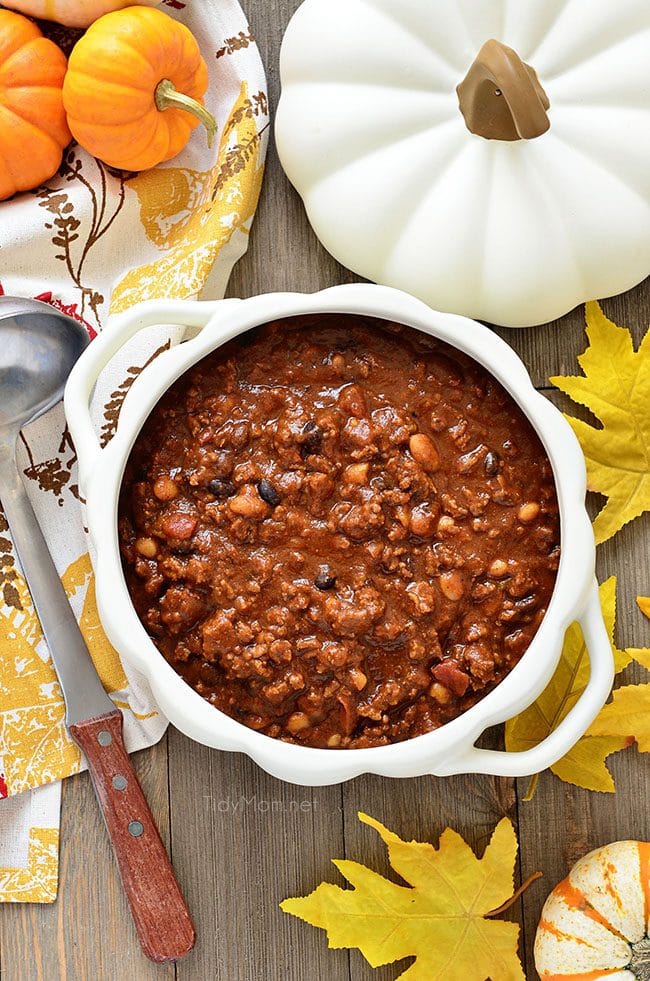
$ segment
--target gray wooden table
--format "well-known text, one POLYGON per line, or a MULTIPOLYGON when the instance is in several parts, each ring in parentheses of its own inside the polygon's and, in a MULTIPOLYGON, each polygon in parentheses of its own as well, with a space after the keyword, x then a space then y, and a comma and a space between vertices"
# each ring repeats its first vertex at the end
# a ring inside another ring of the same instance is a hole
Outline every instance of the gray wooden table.
MULTIPOLYGON (((266 775, 246 758, 208 750, 171 729, 159 745, 136 756, 136 765, 194 915, 200 937, 193 953, 178 965, 154 966, 141 955, 87 774, 64 783, 59 900, 52 906, 19 905, 0 908, 0 969, 2 981, 108 981, 114 979, 204 981, 388 981, 401 973, 397 966, 373 971, 358 952, 328 951, 325 935, 280 912, 277 904, 286 896, 307 894, 323 879, 342 884, 329 859, 351 857, 388 872, 383 849, 374 832, 358 824, 356 812, 364 809, 406 839, 435 840, 448 824, 481 850, 498 819, 507 814, 517 826, 521 844, 519 873, 523 878, 541 868, 546 877, 531 888, 511 914, 521 925, 527 978, 535 979, 531 945, 544 896, 578 857, 594 846, 620 838, 650 839, 649 762, 633 748, 612 759, 619 790, 613 797, 576 790, 545 773, 533 802, 522 802, 527 782, 478 776, 398 781, 365 776, 339 787, 317 789, 288 786, 266 775)), ((271 148, 263 196, 248 255, 236 269, 229 292, 241 297, 277 290, 311 291, 355 279, 320 248, 271 148)), ((650 626, 636 609, 635 595, 650 592, 650 521, 641 518, 599 550, 599 578, 615 573, 619 576, 619 645, 650 645, 650 626)), ((560 323, 524 332, 499 331, 524 359, 538 388, 548 388, 548 375, 576 371, 575 357, 584 347, 584 314, 580 309, 560 323)), ((244 0, 267 65, 272 102, 277 104, 279 46, 283 31, 299 0, 244 0)), ((609 316, 632 329, 638 341, 650 322, 650 283, 603 305, 609 316)), ((635 669, 628 669, 625 679, 635 679, 635 669)))

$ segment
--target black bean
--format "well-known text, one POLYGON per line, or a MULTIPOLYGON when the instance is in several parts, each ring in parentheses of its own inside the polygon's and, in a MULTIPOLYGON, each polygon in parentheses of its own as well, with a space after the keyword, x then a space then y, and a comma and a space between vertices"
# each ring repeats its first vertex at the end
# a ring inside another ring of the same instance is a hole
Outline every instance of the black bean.
POLYGON ((312 421, 308 421, 302 430, 301 452, 303 456, 316 453, 321 449, 323 437, 323 433, 320 427, 312 421))
POLYGON ((493 451, 489 451, 486 455, 484 461, 484 468, 486 475, 491 477, 495 476, 500 472, 501 462, 499 455, 493 451))
POLYGON ((314 580, 314 584, 316 588, 322 591, 327 591, 333 589, 336 584, 336 578, 327 567, 322 567, 321 570, 314 580))
POLYGON ((261 479, 257 486, 259 495, 262 499, 264 501, 272 507, 277 507, 281 501, 280 495, 272 484, 267 479, 261 479))
POLYGON ((224 498, 233 496, 236 492, 236 488, 233 482, 228 479, 221 479, 217 478, 210 481, 207 486, 209 492, 217 498, 224 498))
POLYGON ((517 609, 524 612, 532 611, 537 609, 539 605, 539 600, 535 594, 531 594, 516 600, 514 604, 517 609))
POLYGON ((193 552, 194 548, 191 541, 179 541, 172 546, 170 550, 176 554, 185 555, 189 554, 193 552))

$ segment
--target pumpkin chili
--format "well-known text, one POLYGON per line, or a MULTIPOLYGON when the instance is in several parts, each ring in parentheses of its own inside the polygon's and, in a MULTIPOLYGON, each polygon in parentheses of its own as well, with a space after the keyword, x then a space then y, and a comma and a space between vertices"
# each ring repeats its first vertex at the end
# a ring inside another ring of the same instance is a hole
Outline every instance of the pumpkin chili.
POLYGON ((464 712, 496 686, 522 657, 539 627, 553 591, 560 554, 558 505, 551 465, 530 423, 499 383, 476 362, 442 342, 398 324, 347 315, 317 315, 270 323, 224 345, 181 377, 156 406, 140 434, 127 465, 120 502, 119 531, 125 575, 136 610, 153 641, 173 668, 210 703, 245 725, 278 739, 315 747, 366 748, 400 741, 431 731, 464 712))

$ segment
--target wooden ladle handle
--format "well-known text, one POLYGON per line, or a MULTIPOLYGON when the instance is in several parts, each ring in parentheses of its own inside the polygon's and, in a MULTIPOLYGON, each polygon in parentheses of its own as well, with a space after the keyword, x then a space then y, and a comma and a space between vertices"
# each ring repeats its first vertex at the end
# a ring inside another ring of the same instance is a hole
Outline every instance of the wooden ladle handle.
POLYGON ((70 726, 70 734, 85 754, 96 794, 99 801, 118 864, 121 877, 142 947, 146 956, 156 962, 175 960, 187 954, 194 946, 196 935, 190 914, 178 884, 170 861, 124 745, 122 733, 122 713, 117 709, 109 714, 70 726))

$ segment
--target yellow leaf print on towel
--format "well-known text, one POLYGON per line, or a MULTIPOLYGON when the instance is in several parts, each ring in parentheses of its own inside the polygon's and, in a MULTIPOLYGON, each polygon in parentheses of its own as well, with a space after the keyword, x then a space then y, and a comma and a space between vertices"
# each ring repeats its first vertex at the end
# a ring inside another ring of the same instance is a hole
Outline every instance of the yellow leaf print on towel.
POLYGON ((110 643, 101 625, 97 608, 94 576, 88 553, 85 553, 69 567, 63 578, 63 583, 69 596, 87 584, 82 614, 79 622, 80 628, 106 691, 111 692, 121 692, 127 688, 128 682, 118 654, 110 643))
MULTIPOLYGON (((81 753, 70 739, 65 728, 63 699, 51 661, 43 659, 37 648, 44 643, 41 626, 34 612, 25 580, 19 575, 15 582, 22 609, 0 613, 0 649, 8 652, 0 661, 0 751, 9 793, 13 794, 59 779, 79 770, 81 753)), ((92 571, 87 552, 68 568, 62 578, 67 593, 70 597, 87 585, 80 623, 81 629, 105 688, 108 692, 125 691, 128 683, 118 655, 107 639, 99 622, 92 571)))
POLYGON ((31 827, 28 848, 28 866, 21 868, 0 868, 0 902, 21 902, 52 903, 56 899, 58 883, 58 856, 59 828, 41 828, 31 827))
POLYGON ((191 297, 199 293, 222 248, 227 245, 238 230, 247 233, 247 226, 254 214, 262 184, 263 166, 259 162, 262 140, 269 123, 259 126, 259 117, 267 114, 266 98, 262 92, 250 99, 247 82, 243 84, 222 135, 217 161, 212 170, 206 172, 177 168, 157 168, 134 177, 127 185, 138 194, 141 220, 148 238, 165 254, 156 260, 132 270, 114 287, 110 310, 111 314, 123 311, 135 303, 152 298, 191 297))
POLYGON ((24 612, 11 611, 10 615, 0 617, 0 648, 8 653, 0 660, 0 748, 8 791, 12 794, 58 779, 62 773, 76 772, 79 768, 80 752, 67 735, 64 724, 64 704, 51 662, 43 660, 37 649, 43 638, 40 624, 34 612, 24 580, 19 576, 15 582, 24 612))

